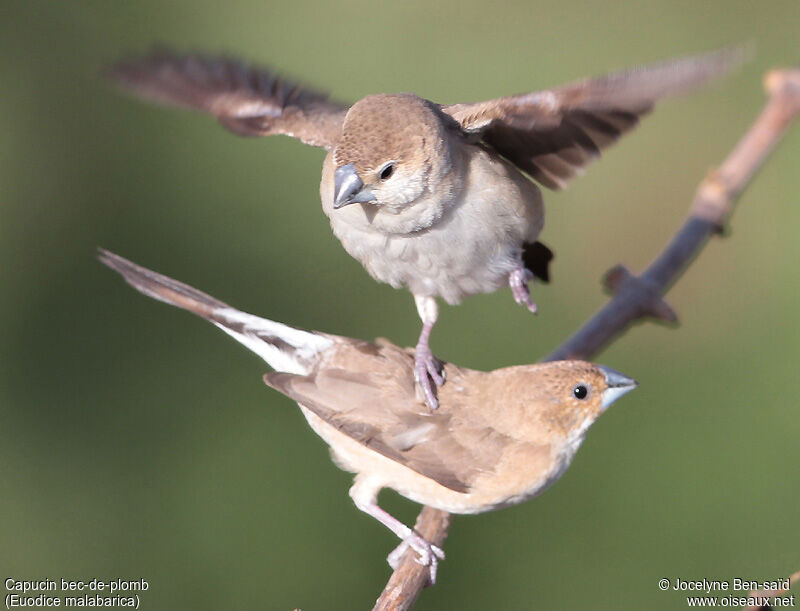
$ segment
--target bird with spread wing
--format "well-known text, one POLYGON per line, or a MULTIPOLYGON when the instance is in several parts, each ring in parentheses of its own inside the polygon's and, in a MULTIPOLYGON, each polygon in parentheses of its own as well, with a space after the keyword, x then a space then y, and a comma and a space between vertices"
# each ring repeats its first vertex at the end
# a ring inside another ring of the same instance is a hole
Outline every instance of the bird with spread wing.
POLYGON ((517 303, 535 311, 528 284, 535 276, 547 282, 551 251, 537 241, 545 220, 540 185, 559 190, 600 156, 600 151, 631 130, 659 99, 693 89, 728 71, 743 58, 740 50, 724 50, 589 79, 550 89, 475 103, 439 104, 412 94, 380 94, 368 96, 349 106, 330 101, 326 96, 277 77, 274 73, 225 58, 157 52, 143 58, 124 60, 109 67, 105 73, 122 88, 147 100, 204 111, 237 134, 249 136, 287 135, 327 150, 320 188, 323 209, 345 250, 359 261, 376 280, 412 291, 423 326, 416 346, 413 373, 422 397, 432 409, 438 406, 437 389, 446 381, 440 364, 429 347, 429 337, 438 316, 437 297, 456 305, 466 296, 490 292, 508 284, 517 303))

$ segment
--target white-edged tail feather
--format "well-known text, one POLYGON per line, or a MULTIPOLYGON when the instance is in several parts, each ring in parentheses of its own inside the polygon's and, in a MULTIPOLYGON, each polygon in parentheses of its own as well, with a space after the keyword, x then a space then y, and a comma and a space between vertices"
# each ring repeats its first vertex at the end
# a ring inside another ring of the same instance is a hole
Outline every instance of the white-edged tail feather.
POLYGON ((190 286, 137 265, 113 253, 100 249, 98 256, 101 262, 119 273, 129 285, 147 296, 191 312, 211 322, 266 361, 274 370, 303 375, 310 373, 322 352, 331 346, 334 340, 327 336, 302 330, 242 312, 190 286))

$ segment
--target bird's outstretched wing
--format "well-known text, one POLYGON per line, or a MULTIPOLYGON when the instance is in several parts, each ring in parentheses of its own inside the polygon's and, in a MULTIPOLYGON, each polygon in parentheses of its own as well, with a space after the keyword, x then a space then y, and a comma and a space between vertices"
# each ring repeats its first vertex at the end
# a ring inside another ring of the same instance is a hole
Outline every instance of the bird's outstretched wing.
POLYGON ((232 59, 199 55, 179 55, 168 51, 158 50, 142 58, 122 60, 104 69, 102 73, 123 89, 136 96, 150 101, 203 111, 216 116, 224 126, 238 134, 248 136, 262 136, 281 134, 295 137, 307 144, 332 149, 338 138, 347 107, 327 100, 326 95, 283 80, 268 70, 253 67, 232 59))
POLYGON ((729 71, 744 60, 746 53, 740 48, 733 48, 614 73, 597 78, 578 81, 552 89, 474 103, 466 103, 443 106, 442 110, 452 116, 466 132, 472 133, 542 184, 553 189, 561 188, 600 155, 601 150, 614 142, 624 133, 635 127, 642 116, 648 113, 659 99, 691 90, 729 71))

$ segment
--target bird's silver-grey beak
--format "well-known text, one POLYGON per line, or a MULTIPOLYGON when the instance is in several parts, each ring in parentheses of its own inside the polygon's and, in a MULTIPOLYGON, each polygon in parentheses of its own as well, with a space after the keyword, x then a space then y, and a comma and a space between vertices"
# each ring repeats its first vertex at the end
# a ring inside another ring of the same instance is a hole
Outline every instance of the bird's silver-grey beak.
POLYGON ((334 203, 333 208, 338 209, 344 206, 354 203, 365 203, 377 201, 375 197, 369 190, 364 188, 363 182, 356 171, 354 164, 350 163, 336 169, 334 175, 334 203))
POLYGON ((610 368, 603 366, 598 366, 605 376, 607 387, 603 394, 602 401, 602 408, 605 409, 626 393, 638 386, 636 381, 610 368))

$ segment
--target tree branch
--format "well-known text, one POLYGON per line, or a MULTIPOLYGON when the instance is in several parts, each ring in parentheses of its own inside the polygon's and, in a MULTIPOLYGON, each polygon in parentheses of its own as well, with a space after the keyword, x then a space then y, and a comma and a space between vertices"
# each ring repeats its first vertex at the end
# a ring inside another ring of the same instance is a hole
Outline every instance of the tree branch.
MULTIPOLYGON (((768 100, 760 115, 719 168, 708 175, 699 186, 686 221, 663 251, 641 276, 635 276, 622 265, 615 266, 605 275, 604 284, 613 294, 612 300, 588 321, 570 338, 544 360, 588 359, 607 346, 633 324, 646 319, 677 322, 677 316, 661 297, 679 278, 713 235, 719 234, 737 199, 777 144, 800 110, 800 69, 769 71, 764 80, 768 100)), ((403 611, 409 609, 427 583, 428 569, 416 563, 414 551, 409 551, 404 556, 377 601, 373 611, 403 611)), ((446 538, 451 518, 446 512, 424 507, 414 527, 423 536, 440 547, 446 538)))
MULTIPOLYGON (((396 611, 409 609, 414 603, 423 588, 428 584, 429 576, 429 569, 415 562, 416 554, 413 550, 404 555, 399 566, 392 575, 377 601, 373 611, 396 611)), ((430 542, 442 548, 448 533, 451 517, 449 513, 425 506, 419 515, 414 527, 417 532, 430 542)))

